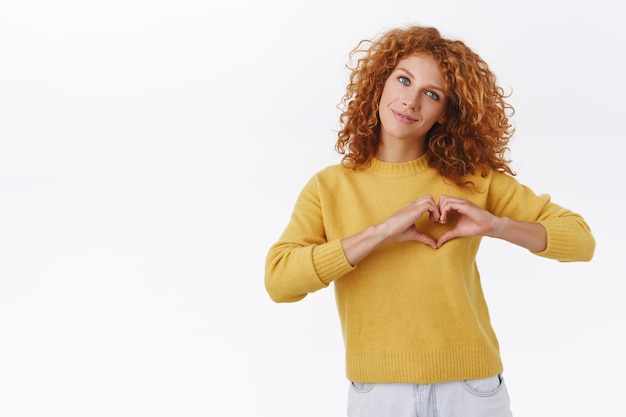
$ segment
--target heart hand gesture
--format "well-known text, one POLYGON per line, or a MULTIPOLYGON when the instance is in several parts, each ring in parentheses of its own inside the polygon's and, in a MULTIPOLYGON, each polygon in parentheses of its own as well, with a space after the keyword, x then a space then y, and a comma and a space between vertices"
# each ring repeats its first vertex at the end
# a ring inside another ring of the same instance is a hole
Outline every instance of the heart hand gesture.
POLYGON ((499 218, 489 212, 478 207, 467 199, 449 196, 441 196, 439 203, 440 216, 439 221, 442 225, 447 223, 449 212, 453 211, 458 214, 458 220, 454 226, 440 235, 437 240, 437 247, 440 247, 447 242, 455 238, 477 236, 487 236, 493 231, 499 218))
POLYGON ((440 248, 449 241, 456 238, 478 236, 488 236, 503 239, 536 252, 544 250, 547 245, 547 236, 545 228, 538 222, 519 221, 497 216, 477 206, 467 199, 442 195, 438 204, 431 195, 426 195, 410 203, 383 222, 342 240, 342 244, 347 260, 354 265, 369 254, 375 248, 382 243, 391 241, 395 242, 416 241, 429 245, 434 249, 440 248), (448 229, 436 238, 416 228, 416 222, 427 212, 430 221, 446 225, 450 216, 454 213, 457 221, 448 229))

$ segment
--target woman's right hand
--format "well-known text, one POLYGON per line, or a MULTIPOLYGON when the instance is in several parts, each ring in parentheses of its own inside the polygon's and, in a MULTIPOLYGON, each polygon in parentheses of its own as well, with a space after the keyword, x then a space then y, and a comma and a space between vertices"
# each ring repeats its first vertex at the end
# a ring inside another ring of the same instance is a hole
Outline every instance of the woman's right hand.
POLYGON ((364 258, 383 242, 419 241, 437 250, 437 241, 429 235, 421 232, 416 228, 415 224, 425 213, 429 213, 429 219, 433 222, 439 222, 440 218, 439 208, 432 195, 426 195, 407 204, 400 210, 378 225, 372 226, 361 232, 346 238, 341 241, 344 252, 349 263, 354 265, 364 258))
POLYGON ((439 206, 431 195, 426 195, 418 199, 409 203, 396 213, 379 225, 386 237, 385 241, 401 242, 406 241, 419 241, 437 249, 437 243, 435 239, 429 235, 419 231, 415 224, 425 213, 429 212, 429 218, 431 222, 439 222, 440 218, 439 206))

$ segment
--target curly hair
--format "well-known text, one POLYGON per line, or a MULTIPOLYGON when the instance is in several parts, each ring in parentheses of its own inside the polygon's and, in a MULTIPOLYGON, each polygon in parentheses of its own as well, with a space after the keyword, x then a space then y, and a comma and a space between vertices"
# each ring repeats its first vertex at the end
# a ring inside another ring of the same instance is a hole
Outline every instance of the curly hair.
POLYGON ((464 179, 466 175, 479 173, 483 176, 494 170, 514 175, 505 156, 515 128, 508 122, 514 111, 513 107, 504 101, 508 97, 496 83, 496 78, 485 61, 461 41, 442 38, 437 28, 414 26, 405 29, 398 28, 390 30, 375 40, 362 40, 350 53, 350 63, 347 67, 351 72, 345 94, 341 101, 340 129, 335 149, 343 156, 342 163, 354 170, 367 165, 377 150, 381 126, 378 111, 379 103, 385 82, 402 58, 418 53, 426 53, 433 57, 438 64, 446 84, 447 98, 445 111, 446 121, 442 124, 436 123, 426 135, 426 152, 429 165, 437 169, 442 176, 459 185, 472 185, 471 181, 464 179))

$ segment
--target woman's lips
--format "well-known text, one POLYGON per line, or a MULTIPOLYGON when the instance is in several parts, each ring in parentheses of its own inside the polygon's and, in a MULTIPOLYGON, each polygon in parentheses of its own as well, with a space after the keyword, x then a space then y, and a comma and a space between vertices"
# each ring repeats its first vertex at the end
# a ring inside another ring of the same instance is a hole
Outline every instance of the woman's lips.
POLYGON ((416 121, 417 120, 413 118, 408 116, 403 113, 393 110, 392 109, 392 114, 393 112, 395 118, 403 122, 407 123, 411 123, 416 121))

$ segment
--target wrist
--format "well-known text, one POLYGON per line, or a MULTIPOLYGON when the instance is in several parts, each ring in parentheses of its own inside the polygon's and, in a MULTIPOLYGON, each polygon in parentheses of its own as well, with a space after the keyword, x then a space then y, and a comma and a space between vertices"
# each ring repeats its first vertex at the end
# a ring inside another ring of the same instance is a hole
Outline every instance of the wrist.
POLYGON ((505 235, 505 231, 507 228, 507 226, 512 220, 506 217, 502 217, 494 216, 493 220, 490 227, 485 234, 487 236, 493 238, 503 238, 505 235))

